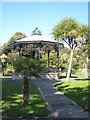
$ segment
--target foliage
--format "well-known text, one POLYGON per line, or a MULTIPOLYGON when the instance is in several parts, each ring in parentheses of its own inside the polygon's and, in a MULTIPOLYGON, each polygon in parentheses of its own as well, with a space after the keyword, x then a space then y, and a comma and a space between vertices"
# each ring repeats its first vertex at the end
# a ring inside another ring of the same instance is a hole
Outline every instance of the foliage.
POLYGON ((41 54, 42 58, 40 59, 42 68, 42 72, 47 72, 48 66, 47 62, 48 64, 48 56, 46 52, 44 53, 45 52, 41 52, 41 54))
POLYGON ((90 60, 90 38, 89 38, 86 43, 87 49, 88 57, 90 60))
POLYGON ((80 48, 79 46, 78 48, 75 52, 76 56, 78 60, 79 66, 81 68, 83 68, 83 64, 85 64, 87 62, 86 59, 88 56, 87 50, 88 51, 86 44, 82 44, 80 48))
POLYGON ((7 56, 4 54, 3 53, 0 57, 2 66, 3 77, 5 73, 5 69, 7 65, 7 56))
POLYGON ((8 52, 7 60, 8 64, 13 65, 14 60, 15 60, 19 57, 19 53, 17 52, 10 52, 9 54, 8 52))
POLYGON ((17 57, 14 61, 13 64, 15 71, 15 72, 20 73, 22 74, 23 78, 23 82, 22 86, 23 92, 23 106, 27 106, 29 101, 29 84, 28 77, 31 76, 39 77, 39 73, 41 69, 40 62, 36 61, 38 60, 34 58, 33 60, 33 58, 20 56, 21 57, 17 57))
POLYGON ((5 70, 5 75, 12 75, 13 72, 14 74, 14 69, 12 65, 8 64, 7 63, 7 68, 5 70))
POLYGON ((88 73, 90 76, 90 61, 88 61, 88 73))
POLYGON ((9 52, 8 55, 2 54, 0 58, 1 58, 1 62, 2 66, 0 67, 2 67, 2 71, 4 75, 11 75, 12 73, 13 71, 14 73, 13 64, 14 60, 20 55, 17 53, 15 53, 9 52))
POLYGON ((58 61, 60 58, 60 53, 58 57, 57 53, 58 54, 57 50, 55 53, 55 48, 54 50, 53 46, 50 46, 50 48, 48 48, 45 49, 45 45, 44 48, 42 46, 41 50, 41 57, 42 55, 41 60, 41 64, 43 67, 43 72, 47 71, 45 72, 47 72, 48 68, 48 49, 49 49, 50 53, 49 54, 49 71, 52 72, 53 70, 53 73, 56 69, 60 68, 60 64, 59 66, 58 61))
POLYGON ((67 43, 71 50, 72 49, 74 48, 72 47, 76 48, 76 47, 79 42, 80 34, 81 30, 80 32, 80 26, 78 22, 75 21, 77 20, 70 18, 66 18, 64 19, 57 24, 54 28, 52 33, 56 39, 60 39, 59 38, 63 40, 63 41, 67 43))
POLYGON ((0 53, 5 54, 7 55, 10 51, 11 53, 11 48, 12 47, 8 46, 8 43, 4 43, 2 47, 1 46, 2 52, 0 53))
MULTIPOLYGON (((3 45, 2 48, 2 55, 3 53, 8 54, 10 52, 12 52, 15 48, 16 46, 13 45, 13 46, 8 45, 12 43, 12 42, 16 42, 18 40, 26 37, 26 35, 20 32, 16 32, 10 39, 11 40, 7 40, 9 41, 3 45)), ((20 50, 20 46, 19 45, 16 49, 18 52, 20 50)))
MULTIPOLYGON (((89 32, 89 27, 86 25, 85 24, 81 24, 81 32, 83 37, 87 39, 86 40, 88 40, 89 32)), ((84 41, 82 42, 87 42, 85 41, 84 41)), ((84 40, 86 39, 82 39, 84 40)))
POLYGON ((1 62, 5 62, 5 61, 7 58, 8 57, 4 54, 2 54, 0 58, 1 58, 1 62))
POLYGON ((82 25, 78 23, 75 19, 71 18, 66 18, 62 20, 53 28, 53 29, 52 33, 56 39, 60 39, 67 43, 67 44, 70 48, 71 49, 75 49, 81 42, 85 43, 88 38, 88 26, 87 25, 83 25, 82 23, 82 25))
MULTIPOLYGON (((37 86, 31 83, 30 83, 29 87, 30 85, 30 90, 29 105, 25 107, 23 107, 22 102, 22 83, 20 82, 12 82, 14 81, 10 82, 9 81, 7 82, 3 81, 2 84, 2 114, 3 116, 18 117, 22 116, 23 117, 25 116, 30 117, 34 117, 47 116, 50 112, 47 110, 46 105, 41 95, 40 96, 40 92, 38 90, 37 86)), ((1 114, 1 109, 0 112, 1 114)))
POLYGON ((39 73, 41 69, 39 62, 38 63, 37 59, 27 58, 29 57, 23 57, 21 56, 19 57, 15 60, 14 61, 13 65, 16 73, 17 72, 24 74, 22 75, 31 76, 39 77, 39 76, 38 72, 39 73))
POLYGON ((62 92, 67 96, 74 101, 86 111, 88 111, 88 80, 83 81, 84 80, 78 81, 76 82, 77 81, 69 82, 57 82, 52 85, 58 89, 58 90, 62 92))
POLYGON ((16 32, 10 39, 8 42, 9 43, 15 42, 20 39, 27 37, 26 36, 24 33, 20 32, 16 32))
POLYGON ((69 59, 68 61, 69 57, 70 59, 70 50, 68 48, 64 47, 64 48, 60 50, 59 55, 59 62, 60 66, 59 69, 60 67, 63 72, 64 68, 66 71, 68 68, 69 59))
POLYGON ((55 60, 56 62, 57 58, 55 50, 52 50, 50 53, 50 65, 51 69, 55 69, 56 67, 55 60))
MULTIPOLYGON (((68 45, 68 46, 71 51, 71 55, 69 65, 67 77, 67 81, 68 80, 70 79, 70 75, 72 67, 73 54, 74 50, 83 43, 85 43, 88 38, 88 33, 87 35, 88 31, 88 26, 86 25, 81 25, 74 19, 70 18, 66 18, 64 19, 57 24, 54 28, 52 32, 52 35, 53 33, 55 39, 59 39, 68 45)), ((78 64, 76 64, 76 60, 74 59, 73 67, 76 68, 78 68, 78 64)))
POLYGON ((29 45, 24 45, 22 51, 23 51, 22 55, 23 53, 23 56, 27 56, 30 57, 35 58, 35 56, 38 52, 38 45, 37 45, 27 44, 29 45))

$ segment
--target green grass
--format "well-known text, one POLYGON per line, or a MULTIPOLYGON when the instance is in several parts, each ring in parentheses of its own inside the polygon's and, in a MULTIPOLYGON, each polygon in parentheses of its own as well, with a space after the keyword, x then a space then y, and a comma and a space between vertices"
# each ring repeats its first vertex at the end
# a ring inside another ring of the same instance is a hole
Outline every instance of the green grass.
MULTIPOLYGON (((85 76, 83 74, 79 73, 74 73, 76 74, 71 74, 71 78, 85 78, 85 76)), ((66 76, 67 78, 66 73, 60 73, 59 76, 60 74, 60 78, 66 78, 66 76)))
POLYGON ((24 116, 30 117, 30 116, 34 117, 35 116, 46 116, 51 113, 47 110, 46 105, 46 103, 44 102, 42 97, 41 96, 39 91, 38 90, 37 86, 31 83, 30 84, 30 92, 29 101, 29 105, 25 107, 23 107, 22 102, 22 83, 20 82, 4 82, 6 81, 2 82, 2 115, 13 117, 24 116))
POLYGON ((73 81, 67 82, 57 82, 53 83, 53 86, 57 88, 57 89, 63 93, 72 100, 74 101, 86 111, 89 111, 90 113, 90 110, 88 110, 88 80, 82 80, 84 81, 79 81, 71 82, 73 81))

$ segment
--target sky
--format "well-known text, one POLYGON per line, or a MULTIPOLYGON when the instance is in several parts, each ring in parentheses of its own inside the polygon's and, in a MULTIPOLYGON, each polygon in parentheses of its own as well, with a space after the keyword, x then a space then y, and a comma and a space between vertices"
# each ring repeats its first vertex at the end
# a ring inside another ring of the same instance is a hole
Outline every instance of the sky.
POLYGON ((63 19, 67 17, 71 17, 76 19, 80 24, 87 24, 88 26, 88 2, 2 2, 2 14, 1 19, 2 17, 1 30, 1 34, 0 43, 2 44, 7 42, 16 32, 20 32, 24 33, 28 36, 31 35, 32 31, 37 27, 42 33, 44 35, 48 37, 52 37, 50 33, 51 33, 55 25, 63 19))

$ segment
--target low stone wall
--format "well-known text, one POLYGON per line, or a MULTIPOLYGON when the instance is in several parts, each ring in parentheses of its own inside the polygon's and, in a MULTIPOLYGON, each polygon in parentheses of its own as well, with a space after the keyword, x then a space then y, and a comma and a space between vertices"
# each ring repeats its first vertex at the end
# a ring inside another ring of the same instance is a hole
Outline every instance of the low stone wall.
POLYGON ((54 79, 58 79, 58 73, 39 73, 39 74, 42 80, 43 79, 50 79, 50 80, 54 79))
MULTIPOLYGON (((40 77, 40 78, 37 79, 44 79, 42 80, 51 79, 49 80, 56 79, 57 81, 58 77, 58 73, 39 73, 40 77)), ((18 79, 22 79, 22 75, 17 73, 12 73, 12 79, 14 80, 18 79)), ((38 78, 32 77, 28 77, 32 79, 36 79, 38 78)))
POLYGON ((22 79, 22 75, 17 73, 12 73, 12 79, 14 80, 18 79, 22 79))

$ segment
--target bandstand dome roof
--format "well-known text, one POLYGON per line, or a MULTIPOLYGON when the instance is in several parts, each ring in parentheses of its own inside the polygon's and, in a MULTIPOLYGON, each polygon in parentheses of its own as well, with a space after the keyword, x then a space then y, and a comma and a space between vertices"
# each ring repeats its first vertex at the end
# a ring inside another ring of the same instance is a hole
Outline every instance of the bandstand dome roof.
POLYGON ((42 35, 42 33, 36 26, 36 28, 32 33, 32 35, 42 35))
POLYGON ((31 35, 27 37, 16 41, 16 43, 29 44, 36 44, 34 43, 38 44, 36 43, 47 44, 56 44, 59 42, 55 40, 42 35, 42 33, 36 26, 36 28, 32 33, 31 35))

